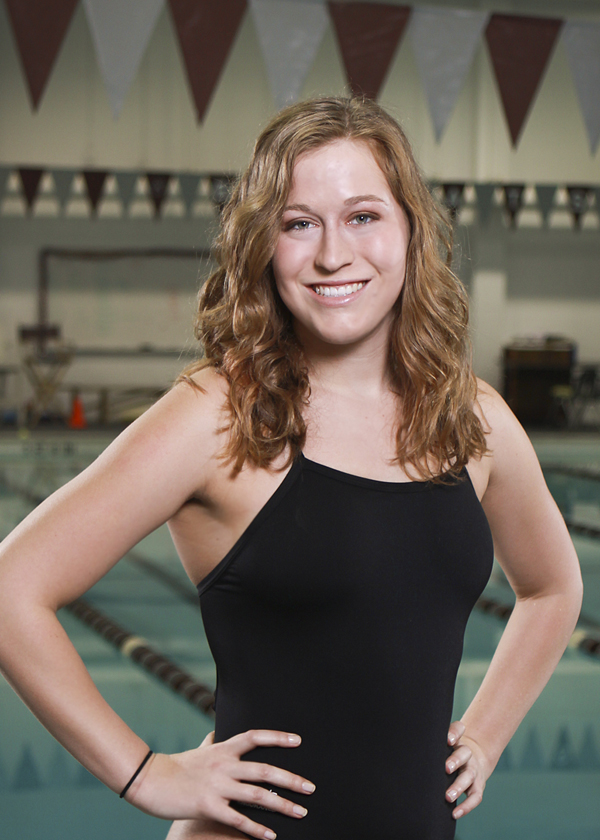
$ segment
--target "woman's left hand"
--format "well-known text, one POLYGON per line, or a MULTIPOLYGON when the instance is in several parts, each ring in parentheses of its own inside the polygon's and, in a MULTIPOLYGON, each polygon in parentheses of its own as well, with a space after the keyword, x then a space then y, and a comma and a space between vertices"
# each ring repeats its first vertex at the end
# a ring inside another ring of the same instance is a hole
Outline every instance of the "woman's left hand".
POLYGON ((446 792, 446 799, 450 802, 455 802, 461 794, 466 793, 467 798, 456 807, 452 813, 454 818, 458 819, 471 811, 480 804, 487 779, 490 775, 488 760, 477 742, 465 735, 466 726, 460 721, 455 721, 450 726, 448 734, 448 744, 454 748, 453 752, 446 762, 446 773, 458 773, 451 787, 446 792))

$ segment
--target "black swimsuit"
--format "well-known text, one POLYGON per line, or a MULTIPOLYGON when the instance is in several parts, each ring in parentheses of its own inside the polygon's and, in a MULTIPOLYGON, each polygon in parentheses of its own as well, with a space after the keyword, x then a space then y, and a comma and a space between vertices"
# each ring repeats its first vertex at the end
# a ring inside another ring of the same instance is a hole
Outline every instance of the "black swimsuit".
POLYGON ((299 820, 241 805, 235 807, 275 831, 281 840, 449 840, 454 837, 454 821, 444 793, 450 783, 445 764, 455 682, 467 619, 490 574, 493 554, 490 529, 466 470, 453 483, 385 482, 354 476, 313 462, 300 455, 281 484, 228 554, 198 587, 206 632, 217 667, 218 691, 215 739, 221 741, 254 727, 298 733, 304 739, 300 748, 259 748, 244 757, 286 768, 316 783, 316 792, 308 797, 273 787, 274 791, 309 808, 307 817, 299 820))

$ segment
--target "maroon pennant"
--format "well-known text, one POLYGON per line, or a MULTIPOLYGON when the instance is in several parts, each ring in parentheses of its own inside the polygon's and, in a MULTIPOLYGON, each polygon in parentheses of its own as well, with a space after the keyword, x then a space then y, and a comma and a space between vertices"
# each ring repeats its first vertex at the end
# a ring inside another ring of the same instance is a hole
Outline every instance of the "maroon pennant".
POLYGON ((522 184, 507 184, 503 186, 503 190, 505 199, 505 204, 509 214, 511 227, 516 229, 517 216, 523 204, 525 186, 522 184))
POLYGON ((92 207, 92 213, 95 214, 97 210, 97 206, 102 193, 105 181, 108 173, 106 171, 92 170, 83 170, 83 176, 85 180, 89 199, 92 207))
POLYGON ((239 27, 246 8, 246 0, 169 0, 171 11, 197 112, 198 120, 202 121, 239 27))
POLYGON ((343 2, 328 2, 329 10, 334 24, 348 80, 354 95, 363 95, 376 100, 411 13, 410 7, 368 2, 347 3, 343 2))
POLYGON ((159 215, 161 206, 166 196, 167 188, 171 175, 167 173, 147 173, 146 175, 150 187, 150 191, 155 210, 155 218, 159 215))
POLYGON ((465 183, 445 183, 442 185, 444 196, 444 204, 448 209, 452 222, 454 222, 461 205, 465 183))
POLYGON ((567 189, 569 200, 570 209, 573 216, 576 230, 581 228, 581 217, 586 213, 589 208, 591 195, 592 191, 590 187, 570 185, 567 189))
POLYGON ((36 110, 77 4, 78 0, 11 0, 5 0, 28 85, 33 106, 36 110))
POLYGON ((21 168, 18 170, 21 180, 24 194, 26 199, 28 210, 31 211, 37 194, 41 178, 45 171, 41 168, 21 168))
POLYGON ((486 39, 512 140, 513 146, 516 146, 529 111, 535 97, 563 23, 560 19, 499 14, 492 14, 486 30, 486 39))

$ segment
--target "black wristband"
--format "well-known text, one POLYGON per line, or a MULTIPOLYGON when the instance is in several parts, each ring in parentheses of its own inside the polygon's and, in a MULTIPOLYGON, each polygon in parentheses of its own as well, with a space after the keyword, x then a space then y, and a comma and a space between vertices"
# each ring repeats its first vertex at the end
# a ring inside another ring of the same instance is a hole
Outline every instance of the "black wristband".
POLYGON ((119 798, 123 798, 150 758, 153 754, 153 750, 150 749, 147 754, 134 773, 119 795, 119 798))

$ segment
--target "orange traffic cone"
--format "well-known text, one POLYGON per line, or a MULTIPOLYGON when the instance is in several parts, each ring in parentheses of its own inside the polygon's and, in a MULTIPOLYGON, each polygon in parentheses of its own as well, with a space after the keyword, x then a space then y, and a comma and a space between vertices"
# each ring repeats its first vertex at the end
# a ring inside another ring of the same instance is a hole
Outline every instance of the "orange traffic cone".
POLYGON ((71 413, 68 423, 69 428, 74 429, 83 429, 88 428, 82 401, 79 395, 77 394, 73 397, 71 413))

